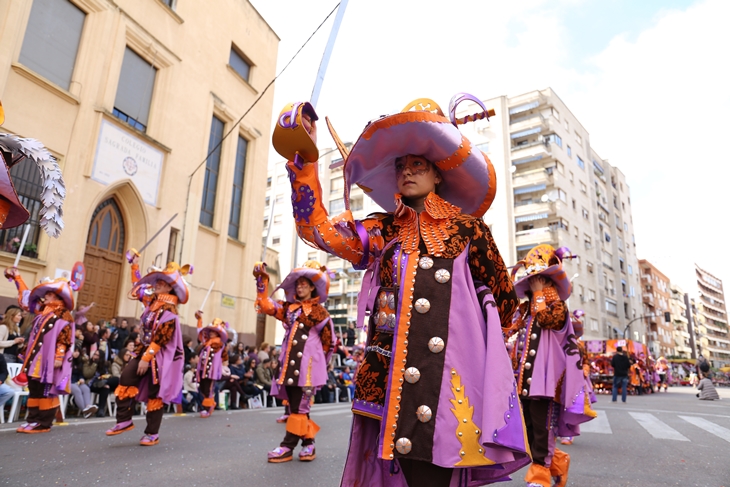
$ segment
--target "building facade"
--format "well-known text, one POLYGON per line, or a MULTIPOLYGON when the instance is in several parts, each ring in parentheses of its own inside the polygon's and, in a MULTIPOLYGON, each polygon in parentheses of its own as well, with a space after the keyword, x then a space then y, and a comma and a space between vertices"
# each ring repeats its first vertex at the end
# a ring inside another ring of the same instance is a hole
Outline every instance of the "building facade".
POLYGON ((730 365, 730 335, 728 331, 727 310, 725 303, 724 291, 722 281, 695 264, 695 269, 698 295, 695 301, 698 317, 697 322, 701 353, 709 359, 713 367, 724 367, 730 365))
POLYGON ((648 260, 642 259, 639 264, 641 270, 642 300, 645 318, 649 325, 649 336, 648 347, 655 357, 675 355, 674 327, 671 320, 670 303, 671 296, 670 280, 652 264, 648 260), (669 321, 665 318, 669 316, 669 321))
POLYGON ((670 282, 670 298, 669 305, 670 309, 671 323, 673 328, 674 354, 677 358, 694 358, 692 352, 692 347, 693 341, 691 333, 691 329, 687 316, 688 316, 685 293, 679 285, 670 282))
MULTIPOLYGON (((503 96, 483 101, 497 112, 495 117, 464 126, 470 140, 492 160, 497 174, 497 199, 484 218, 491 228, 501 253, 508 266, 513 265, 537 244, 547 243, 556 248, 566 246, 579 258, 564 261, 566 271, 573 281, 573 293, 569 301, 570 308, 585 310, 585 339, 628 338, 646 343, 646 331, 641 319, 638 265, 635 246, 629 186, 622 172, 600 157, 590 144, 590 134, 551 88, 511 97, 503 96)), ((478 106, 464 103, 459 108, 459 116, 477 112, 478 106)))
MULTIPOLYGON (((166 221, 173 220, 140 256, 142 272, 152 265, 163 267, 170 261, 193 264, 196 272, 189 277, 190 303, 180 309, 182 321, 189 323, 213 283, 204 315, 223 318, 248 342, 258 341, 253 303, 256 289, 248 271, 261 256, 260 239, 273 95, 268 92, 240 124, 235 123, 274 76, 279 38, 246 0, 220 0, 213 9, 203 2, 173 0, 9 0, 0 3, 3 28, 0 39, 0 95, 7 114, 3 131, 41 140, 60 162, 68 192, 64 209, 66 227, 59 240, 51 240, 37 230, 38 177, 31 168, 13 167, 16 186, 31 212, 31 237, 18 266, 29 284, 68 272, 77 261, 86 264, 87 280, 77 299, 80 305, 97 303, 88 316, 91 320, 138 316, 140 308, 127 298, 131 275, 123 253, 129 248, 142 246, 166 221)), ((0 266, 12 265, 15 237, 22 233, 22 228, 0 232, 0 266)), ((16 293, 13 284, 0 283, 0 293, 7 304, 16 293)))

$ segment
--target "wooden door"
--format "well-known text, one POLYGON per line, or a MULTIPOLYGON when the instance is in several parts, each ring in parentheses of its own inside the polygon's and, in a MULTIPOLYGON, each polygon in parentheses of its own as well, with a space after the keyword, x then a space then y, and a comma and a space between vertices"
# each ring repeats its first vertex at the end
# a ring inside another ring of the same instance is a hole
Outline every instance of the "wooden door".
POLYGON ((78 296, 78 306, 86 306, 93 302, 97 303, 87 314, 87 320, 95 323, 100 319, 109 320, 118 314, 118 299, 122 269, 124 261, 125 237, 124 221, 115 198, 111 198, 98 205, 92 217, 87 240, 84 261, 87 275, 85 283, 78 296))

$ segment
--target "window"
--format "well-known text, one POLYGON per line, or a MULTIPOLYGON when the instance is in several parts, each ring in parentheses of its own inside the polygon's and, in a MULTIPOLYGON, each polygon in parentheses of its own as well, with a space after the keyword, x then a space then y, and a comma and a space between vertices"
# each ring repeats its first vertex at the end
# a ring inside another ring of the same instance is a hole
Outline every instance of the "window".
POLYGON ((586 265, 587 269, 589 273, 593 273, 593 264, 591 262, 587 262, 586 265))
POLYGON ((566 119, 565 123, 565 127, 566 131, 570 132, 569 131, 570 127, 569 128, 569 123, 566 119))
POLYGON ((318 256, 318 252, 314 251, 315 252, 309 252, 307 256, 307 260, 317 260, 318 256))
POLYGON ((578 145, 581 146, 582 146, 582 138, 576 131, 575 135, 575 139, 578 145))
POLYGON ((576 207, 576 201, 573 197, 572 202, 572 207, 575 211, 576 207))
POLYGON ((569 173, 569 178, 571 183, 574 183, 574 174, 571 170, 569 173))
POLYGON ((482 142, 484 143, 477 144, 476 147, 479 150, 486 153, 489 152, 489 143, 487 142, 482 142))
POLYGON ((594 290, 590 289, 588 291, 588 297, 590 301, 595 301, 596 299, 596 294, 594 290))
POLYGON ((282 222, 282 215, 275 215, 273 220, 273 224, 276 225, 280 225, 282 222))
POLYGON ((572 155, 572 150, 570 146, 567 146, 567 153, 568 157, 571 157, 572 155))
POLYGON ((560 136, 556 134, 551 134, 547 136, 546 135, 546 140, 555 144, 562 148, 562 140, 560 136))
POLYGON ((85 19, 85 13, 78 8, 68 0, 35 0, 33 2, 19 58, 19 62, 64 89, 69 89, 85 19))
POLYGON ((281 237, 273 237, 272 239, 272 243, 273 245, 277 245, 280 244, 281 239, 279 238, 281 237))
POLYGON ((281 174, 277 176, 277 185, 285 184, 288 183, 288 176, 285 174, 281 174))
POLYGON ((633 269, 631 265, 628 265, 628 274, 631 275, 633 274, 633 269))
POLYGON ((240 54, 235 46, 232 45, 229 58, 229 66, 242 78, 248 83, 252 64, 246 60, 242 54, 240 54))
POLYGON ((284 195, 282 194, 278 194, 275 199, 275 205, 277 205, 283 203, 284 199, 284 195))
POLYGON ((209 141, 208 152, 212 152, 206 161, 202 201, 201 202, 200 223, 209 227, 213 226, 216 198, 218 177, 219 173, 221 152, 221 145, 224 127, 224 123, 214 115, 212 121, 209 141))
POLYGON ((153 90, 157 69, 128 47, 125 50, 113 111, 115 116, 135 128, 144 132, 147 127, 153 90))
POLYGON ((272 181, 272 177, 268 177, 267 180, 266 187, 269 188, 271 187, 272 181))
POLYGON ((599 326, 598 325, 598 320, 593 318, 591 318, 590 321, 590 329, 593 331, 598 331, 599 326))
POLYGON ((580 184, 581 192, 583 193, 587 193, 587 187, 585 183, 581 181, 580 184))
MULTIPOLYGON (((30 227, 28 237, 22 255, 31 256, 36 255, 40 231, 39 223, 40 219, 39 212, 42 207, 40 198, 43 188, 41 177, 36 165, 29 163, 15 164, 9 171, 20 201, 31 215, 27 223, 30 227)), ((4 230, 0 230, 0 249, 16 254, 23 235, 25 224, 17 227, 4 230)))
POLYGON ((266 196, 265 201, 265 206, 268 207, 270 206, 270 196, 266 196))
POLYGON ((562 163, 558 162, 556 164, 556 168, 559 174, 564 174, 564 166, 562 163))
POLYGON ((619 266, 621 271, 624 272, 625 272, 625 262, 623 258, 619 257, 619 266))
POLYGON ((343 191, 344 189, 344 179, 343 177, 339 177, 330 180, 330 191, 332 192, 343 191))
POLYGON ((170 230, 166 264, 175 260, 177 242, 179 233, 179 229, 171 228, 170 230))
POLYGON ((628 232, 628 226, 626 222, 624 222, 624 231, 628 232))
POLYGON ((558 120, 560 120, 560 115, 558 111, 554 108, 551 108, 551 110, 552 116, 558 120))
POLYGON ((606 298, 605 303, 605 307, 607 312, 612 315, 617 315, 617 303, 614 301, 606 298))
POLYGON ((567 203, 567 196, 566 192, 561 189, 558 189, 558 198, 562 201, 566 203, 567 203))
POLYGON ((584 234, 584 242, 586 250, 591 248, 592 241, 591 236, 587 235, 589 234, 584 234))
POLYGON ((582 207, 582 215, 584 219, 588 220, 589 218, 589 211, 584 207, 582 207))
POLYGON ((162 2, 172 10, 175 10, 177 0, 161 0, 162 2))
POLYGON ((584 161, 579 157, 581 156, 576 156, 576 160, 578 165, 581 169, 585 169, 585 165, 584 161))
POLYGON ((233 181, 233 189, 230 213, 228 235, 235 239, 239 238, 240 219, 241 215, 243 189, 245 177, 245 171, 248 141, 239 135, 233 181))
POLYGON ((350 209, 351 207, 351 211, 359 211, 363 209, 363 197, 359 196, 352 199, 350 209))
POLYGON ((337 215, 344 211, 345 206, 343 198, 339 198, 330 201, 329 208, 329 215, 337 215))

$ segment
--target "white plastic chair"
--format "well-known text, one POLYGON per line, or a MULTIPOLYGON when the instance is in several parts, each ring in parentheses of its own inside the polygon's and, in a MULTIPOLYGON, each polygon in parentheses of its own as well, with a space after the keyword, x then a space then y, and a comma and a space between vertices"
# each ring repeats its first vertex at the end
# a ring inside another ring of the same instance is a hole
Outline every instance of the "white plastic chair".
MULTIPOLYGON (((29 395, 29 392, 23 388, 14 391, 14 394, 8 418, 8 422, 12 422, 16 421, 19 414, 20 406, 19 408, 20 397, 29 395)), ((9 380, 13 378, 19 374, 22 368, 22 364, 12 363, 14 364, 7 364, 9 380)), ((4 423, 4 404, 0 408, 0 422, 4 423)))
MULTIPOLYGON (((337 387, 336 386, 335 398, 335 402, 338 403, 340 402, 340 390, 343 388, 337 387)), ((349 387, 345 387, 346 392, 347 390, 348 402, 352 402, 352 396, 351 391, 349 387)))
POLYGON ((218 407, 224 410, 228 409, 227 403, 228 405, 227 398, 228 400, 229 390, 220 390, 218 394, 219 394, 218 407))

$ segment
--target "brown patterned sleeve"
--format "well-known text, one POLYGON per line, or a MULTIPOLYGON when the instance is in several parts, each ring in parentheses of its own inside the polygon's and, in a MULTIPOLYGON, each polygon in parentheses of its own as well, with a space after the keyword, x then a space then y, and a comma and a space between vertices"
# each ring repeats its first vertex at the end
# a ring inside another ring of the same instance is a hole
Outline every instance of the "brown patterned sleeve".
POLYGON ((60 333, 57 340, 57 346, 62 345, 67 348, 71 345, 72 329, 72 325, 70 322, 69 325, 65 326, 60 333))
POLYGON ((491 289, 500 314, 501 326, 508 329, 512 323, 512 317, 519 304, 510 275, 504 263, 488 227, 481 219, 475 219, 473 237, 470 244, 469 253, 469 263, 473 279, 480 281, 491 289))
POLYGON ((562 329, 566 321, 567 309, 563 301, 556 300, 546 304, 547 305, 545 309, 536 313, 536 321, 537 325, 544 329, 558 330, 562 329))
POLYGON ((173 319, 162 323, 158 326, 152 339, 155 344, 159 345, 160 348, 165 346, 171 341, 173 334, 175 330, 175 320, 173 319))
POLYGON ((330 326, 325 325, 322 330, 320 334, 320 338, 322 345, 323 351, 326 355, 332 351, 333 347, 333 339, 331 331, 330 326))

